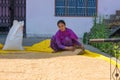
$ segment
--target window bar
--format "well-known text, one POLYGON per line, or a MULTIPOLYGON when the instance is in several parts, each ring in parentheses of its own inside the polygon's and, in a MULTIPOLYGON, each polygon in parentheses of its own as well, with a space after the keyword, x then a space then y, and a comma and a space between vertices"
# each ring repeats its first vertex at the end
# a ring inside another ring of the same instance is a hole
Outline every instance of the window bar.
POLYGON ((88 0, 86 0, 86 9, 85 16, 89 16, 88 13, 88 0))
POLYGON ((24 9, 23 14, 24 12, 23 18, 24 16, 24 28, 23 33, 24 31, 24 36, 22 37, 26 37, 26 0, 23 1, 24 5, 24 7, 23 7, 24 9))
POLYGON ((96 13, 95 13, 97 17, 98 7, 98 0, 96 0, 96 13))
POLYGON ((1 6, 2 4, 1 9, 1 23, 3 23, 3 0, 1 0, 1 6))
POLYGON ((23 7, 22 0, 21 1, 21 5, 20 3, 21 7, 20 5, 21 11, 20 10, 21 14, 20 17, 21 15, 21 20, 23 20, 22 11, 23 7))
POLYGON ((77 16, 79 16, 79 8, 78 8, 80 3, 79 2, 78 0, 76 2, 77 7, 76 10, 77 12, 77 16))
POLYGON ((64 0, 65 2, 65 16, 68 16, 69 15, 68 10, 68 0, 64 0))
POLYGON ((56 0, 55 0, 55 4, 54 2, 55 8, 54 6, 55 13, 54 11, 55 15, 56 16, 57 16, 56 7, 56 0))
POLYGON ((10 17, 11 21, 10 19, 11 23, 11 25, 12 27, 12 23, 14 19, 14 0, 11 0, 10 3, 10 17))
POLYGON ((75 7, 75 13, 76 11, 75 16, 78 16, 77 6, 78 0, 76 0, 75 3, 76 4, 75 7))

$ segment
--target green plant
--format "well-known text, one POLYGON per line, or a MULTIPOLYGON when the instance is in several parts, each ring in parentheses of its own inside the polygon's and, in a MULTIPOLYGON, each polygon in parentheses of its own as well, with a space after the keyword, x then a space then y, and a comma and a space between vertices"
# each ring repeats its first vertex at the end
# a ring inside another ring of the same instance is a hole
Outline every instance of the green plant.
MULTIPOLYGON (((98 18, 100 19, 98 24, 97 22, 96 24, 97 20, 96 22, 97 18, 95 17, 94 16, 93 22, 94 22, 93 26, 90 31, 89 34, 89 39, 93 39, 104 38, 109 38, 110 30, 109 32, 109 27, 108 26, 104 24, 103 20, 101 18, 103 17, 98 18)), ((111 42, 106 42, 102 43, 91 43, 89 44, 99 49, 103 52, 107 53, 108 54, 112 54, 112 56, 115 56, 119 58, 117 59, 120 59, 120 47, 119 48, 119 49, 116 50, 116 46, 112 44, 114 43, 111 42)), ((119 46, 120 46, 120 43, 120 42, 116 44, 118 45, 119 46)), ((116 36, 114 36, 114 38, 119 38, 116 36)), ((84 35, 84 37, 86 36, 86 32, 84 35)), ((85 40, 86 42, 86 38, 83 39, 85 39, 84 42, 85 40)))
POLYGON ((83 43, 86 44, 88 43, 88 33, 86 31, 83 36, 83 43))
MULTIPOLYGON (((108 38, 109 36, 109 31, 106 26, 106 24, 105 26, 103 22, 98 23, 97 25, 96 21, 97 23, 96 19, 97 21, 96 16, 94 20, 93 19, 94 23, 94 24, 92 28, 91 29, 89 37, 91 39, 104 38, 108 38)), ((99 49, 104 52, 108 53, 112 53, 112 48, 111 50, 112 46, 112 43, 91 43, 91 45, 99 49)))

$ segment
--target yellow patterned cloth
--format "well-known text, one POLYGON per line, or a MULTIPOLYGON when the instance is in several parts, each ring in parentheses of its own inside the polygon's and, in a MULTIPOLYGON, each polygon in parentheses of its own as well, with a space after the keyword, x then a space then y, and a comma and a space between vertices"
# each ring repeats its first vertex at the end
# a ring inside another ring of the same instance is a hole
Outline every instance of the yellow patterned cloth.
POLYGON ((3 46, 0 42, 0 49, 4 48, 3 47, 3 46))
POLYGON ((6 51, 8 50, 2 50, 3 45, 1 43, 0 46, 0 53, 14 53, 23 52, 21 53, 26 52, 41 52, 52 53, 53 51, 50 47, 50 39, 45 39, 47 40, 44 40, 31 46, 24 46, 24 50, 22 51, 18 51, 10 50, 6 51))
POLYGON ((45 40, 41 42, 37 43, 30 47, 25 47, 26 49, 26 51, 33 51, 42 52, 46 52, 50 53, 54 51, 50 48, 50 39, 46 39, 48 40, 45 40))

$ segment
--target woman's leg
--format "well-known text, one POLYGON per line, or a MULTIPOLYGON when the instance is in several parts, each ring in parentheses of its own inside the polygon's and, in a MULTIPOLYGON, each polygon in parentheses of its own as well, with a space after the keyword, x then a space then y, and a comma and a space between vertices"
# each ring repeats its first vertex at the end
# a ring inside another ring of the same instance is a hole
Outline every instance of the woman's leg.
POLYGON ((60 50, 57 45, 56 40, 54 35, 51 39, 50 46, 55 52, 59 51, 60 50))

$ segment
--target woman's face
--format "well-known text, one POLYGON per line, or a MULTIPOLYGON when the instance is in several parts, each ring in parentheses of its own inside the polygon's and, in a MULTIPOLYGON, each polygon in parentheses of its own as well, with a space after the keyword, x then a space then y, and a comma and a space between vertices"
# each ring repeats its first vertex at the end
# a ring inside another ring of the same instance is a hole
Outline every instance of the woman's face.
POLYGON ((59 23, 58 26, 60 31, 65 31, 66 27, 63 23, 59 23))

